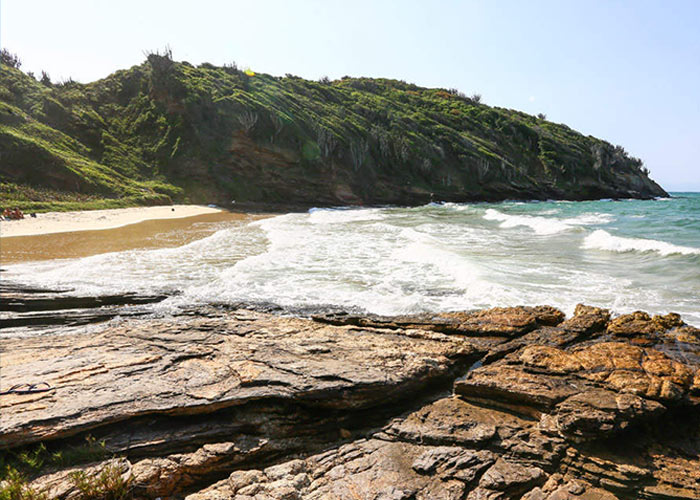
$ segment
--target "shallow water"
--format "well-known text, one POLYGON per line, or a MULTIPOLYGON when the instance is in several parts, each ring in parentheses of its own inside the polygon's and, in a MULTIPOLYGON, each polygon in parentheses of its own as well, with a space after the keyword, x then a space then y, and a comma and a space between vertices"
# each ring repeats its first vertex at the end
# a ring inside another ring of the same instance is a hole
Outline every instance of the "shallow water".
POLYGON ((286 306, 333 305, 384 314, 473 309, 494 306, 552 304, 570 314, 578 302, 607 307, 619 314, 640 309, 653 313, 680 312, 690 324, 700 325, 700 194, 677 194, 671 199, 649 201, 519 202, 465 204, 433 204, 412 208, 372 208, 318 209, 253 221, 231 221, 209 236, 174 248, 128 250, 80 258, 8 265, 7 277, 32 285, 73 287, 76 293, 98 294, 137 291, 148 293, 177 290, 183 293, 156 307, 164 310, 198 302, 270 301, 286 306))

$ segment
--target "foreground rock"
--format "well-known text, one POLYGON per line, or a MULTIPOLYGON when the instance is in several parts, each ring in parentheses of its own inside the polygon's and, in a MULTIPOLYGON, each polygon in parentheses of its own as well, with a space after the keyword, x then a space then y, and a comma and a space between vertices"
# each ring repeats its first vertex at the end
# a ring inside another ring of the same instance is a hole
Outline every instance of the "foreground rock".
POLYGON ((86 333, 3 341, 2 391, 17 383, 49 382, 55 389, 45 393, 4 395, 0 399, 0 446, 10 450, 42 441, 59 451, 90 434, 117 458, 43 473, 32 484, 53 498, 81 498, 71 479, 76 469, 93 478, 106 469, 128 483, 135 498, 241 499, 526 499, 700 498, 700 332, 675 315, 650 317, 642 312, 611 319, 609 311, 580 305, 571 319, 551 307, 498 308, 480 312, 396 317, 324 314, 308 320, 243 309, 228 311, 206 308, 166 319, 136 318, 96 326, 86 333))
MULTIPOLYGON (((622 342, 613 328, 608 330, 609 312, 580 306, 575 317, 555 328, 543 326, 522 336, 520 343, 510 339, 494 347, 486 357, 497 361, 475 368, 455 385, 456 396, 445 397, 388 423, 382 430, 328 452, 262 469, 233 472, 229 477, 191 496, 188 500, 305 498, 374 499, 485 499, 522 498, 533 499, 700 498, 700 399, 696 398, 700 332, 677 321, 650 337, 645 323, 641 330, 653 347, 640 347, 622 342), (683 343, 683 356, 668 347, 683 343)), ((664 318, 648 318, 649 324, 659 324, 664 318)))
POLYGON ((561 311, 549 306, 540 306, 536 307, 515 307, 505 308, 499 307, 487 310, 466 313, 462 312, 417 315, 412 316, 385 317, 372 315, 358 316, 340 313, 336 314, 317 315, 313 317, 316 321, 339 325, 351 325, 397 329, 418 328, 446 333, 482 337, 494 336, 499 337, 511 337, 521 335, 533 330, 538 326, 554 326, 564 321, 565 316, 561 311))
POLYGON ((305 320, 245 311, 224 314, 211 311, 207 315, 183 316, 174 319, 133 321, 92 333, 48 340, 44 337, 3 341, 3 372, 0 389, 5 390, 17 383, 48 382, 55 390, 35 395, 6 395, 1 399, 0 448, 70 436, 80 432, 143 416, 167 416, 157 430, 142 437, 143 429, 137 428, 119 451, 152 444, 156 432, 164 439, 171 431, 166 425, 173 417, 198 415, 211 416, 212 412, 273 400, 278 405, 294 403, 325 411, 365 409, 411 397, 433 383, 449 380, 457 367, 476 359, 476 350, 455 338, 432 333, 428 336, 418 331, 401 333, 325 325, 305 320))
POLYGON ((76 326, 102 322, 118 317, 145 315, 146 310, 137 306, 159 302, 165 299, 166 295, 150 295, 128 294, 90 297, 70 295, 71 290, 45 290, 22 286, 5 280, 0 283, 0 328, 4 329, 28 327, 44 327, 56 325, 65 326, 76 326))

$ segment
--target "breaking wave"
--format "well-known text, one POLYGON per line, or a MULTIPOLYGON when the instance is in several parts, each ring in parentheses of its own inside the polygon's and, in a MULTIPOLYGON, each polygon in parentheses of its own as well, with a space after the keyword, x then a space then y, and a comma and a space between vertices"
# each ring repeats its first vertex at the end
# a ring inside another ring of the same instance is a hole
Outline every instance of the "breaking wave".
POLYGON ((655 252, 663 256, 676 255, 700 255, 700 248, 696 248, 676 245, 667 242, 650 239, 630 238, 614 236, 604 230, 599 229, 587 236, 584 241, 582 247, 588 249, 593 249, 604 250, 614 252, 655 252))
POLYGON ((498 306, 551 304, 570 314, 578 302, 610 308, 617 314, 641 309, 654 313, 679 312, 689 324, 700 324, 700 227, 698 223, 700 196, 661 203, 652 201, 610 202, 603 201, 478 204, 435 203, 419 207, 315 209, 305 213, 292 213, 250 222, 233 223, 208 237, 177 248, 123 251, 84 258, 8 265, 3 277, 29 285, 72 289, 74 294, 156 293, 177 292, 159 307, 176 308, 199 303, 271 302, 283 306, 333 306, 385 314, 395 314, 484 308, 498 306))
POLYGON ((559 233, 573 229, 580 226, 600 224, 606 224, 612 221, 614 217, 612 215, 599 213, 585 214, 571 218, 565 218, 561 219, 553 217, 546 217, 539 215, 514 215, 506 214, 494 209, 488 208, 483 217, 487 220, 501 221, 500 227, 505 228, 524 227, 528 227, 533 230, 536 234, 543 235, 550 235, 559 233))

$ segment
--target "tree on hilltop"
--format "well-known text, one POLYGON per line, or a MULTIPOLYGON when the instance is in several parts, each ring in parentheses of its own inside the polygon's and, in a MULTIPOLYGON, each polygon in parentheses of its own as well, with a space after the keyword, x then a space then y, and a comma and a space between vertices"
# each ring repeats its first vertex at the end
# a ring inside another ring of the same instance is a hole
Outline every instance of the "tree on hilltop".
POLYGON ((0 52, 0 65, 6 66, 17 69, 20 69, 22 63, 20 59, 17 55, 10 52, 6 49, 2 49, 0 52))

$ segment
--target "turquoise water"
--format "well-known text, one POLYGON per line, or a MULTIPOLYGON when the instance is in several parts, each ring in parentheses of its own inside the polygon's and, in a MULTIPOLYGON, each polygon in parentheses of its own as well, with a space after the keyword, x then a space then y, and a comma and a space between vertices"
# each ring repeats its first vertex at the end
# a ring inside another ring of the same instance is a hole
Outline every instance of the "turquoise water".
POLYGON ((497 306, 551 304, 570 314, 578 302, 610 308, 617 314, 641 309, 653 313, 680 312, 688 323, 700 326, 700 193, 675 193, 672 198, 651 201, 519 202, 459 204, 446 203, 412 207, 313 209, 305 213, 292 213, 250 223, 233 223, 211 236, 176 249, 136 250, 70 260, 40 262, 9 266, 10 277, 38 285, 71 286, 79 293, 98 293, 180 291, 180 295, 157 307, 166 310, 200 302, 270 301, 286 306, 333 305, 384 314, 471 309, 497 306))

